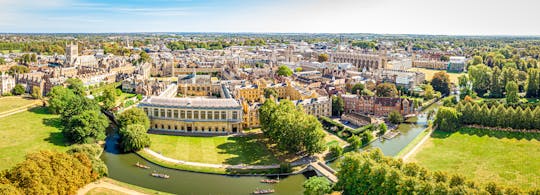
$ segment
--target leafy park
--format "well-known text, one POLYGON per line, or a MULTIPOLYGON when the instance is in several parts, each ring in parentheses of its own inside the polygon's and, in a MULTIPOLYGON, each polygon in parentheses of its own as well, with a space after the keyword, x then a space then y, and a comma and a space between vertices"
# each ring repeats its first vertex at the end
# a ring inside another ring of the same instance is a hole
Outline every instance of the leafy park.
POLYGON ((36 102, 36 100, 22 97, 17 96, 14 96, 10 97, 4 97, 0 98, 0 113, 7 112, 11 110, 12 110, 24 107, 36 102))

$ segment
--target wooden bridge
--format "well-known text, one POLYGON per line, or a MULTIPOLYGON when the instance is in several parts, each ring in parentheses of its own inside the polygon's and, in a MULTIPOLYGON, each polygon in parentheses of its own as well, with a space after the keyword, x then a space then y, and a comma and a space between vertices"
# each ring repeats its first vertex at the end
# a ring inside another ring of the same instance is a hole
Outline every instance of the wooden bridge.
POLYGON ((316 172, 318 176, 323 176, 327 178, 329 180, 334 183, 337 183, 338 179, 336 175, 336 171, 331 168, 322 162, 318 161, 319 162, 314 162, 309 165, 307 169, 312 170, 316 172))

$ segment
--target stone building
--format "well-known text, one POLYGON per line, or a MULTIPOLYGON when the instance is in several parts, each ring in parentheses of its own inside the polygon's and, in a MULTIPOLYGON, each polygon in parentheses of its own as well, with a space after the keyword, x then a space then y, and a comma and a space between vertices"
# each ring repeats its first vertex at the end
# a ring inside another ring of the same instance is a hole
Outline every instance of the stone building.
POLYGON ((330 62, 339 63, 350 63, 355 67, 359 69, 373 70, 386 68, 387 66, 387 60, 385 55, 383 54, 380 55, 374 54, 354 53, 346 52, 335 52, 330 55, 330 62))
POLYGON ((197 97, 199 98, 169 98, 153 96, 143 100, 139 105, 147 114, 151 122, 150 130, 167 131, 182 133, 220 134, 225 134, 238 133, 242 131, 242 107, 235 99, 216 99, 197 97))
POLYGON ((238 99, 243 99, 247 101, 254 102, 259 102, 264 95, 265 88, 272 88, 278 93, 278 98, 283 99, 296 100, 300 100, 319 97, 316 92, 299 87, 295 86, 289 80, 283 83, 273 84, 267 84, 264 79, 260 79, 255 81, 253 85, 241 86, 236 86, 235 91, 236 95, 234 96, 238 99))
POLYGON ((189 96, 217 96, 220 94, 221 86, 216 78, 214 81, 210 75, 198 75, 195 73, 187 75, 178 75, 178 95, 189 96))
POLYGON ((308 114, 313 115, 317 117, 323 116, 328 117, 332 115, 332 102, 330 98, 326 97, 321 97, 317 98, 314 98, 302 100, 293 101, 294 104, 298 106, 302 106, 304 110, 305 113, 308 114))
POLYGON ((2 74, 0 77, 0 95, 3 95, 11 92, 11 91, 15 86, 15 78, 9 75, 2 73, 2 74))

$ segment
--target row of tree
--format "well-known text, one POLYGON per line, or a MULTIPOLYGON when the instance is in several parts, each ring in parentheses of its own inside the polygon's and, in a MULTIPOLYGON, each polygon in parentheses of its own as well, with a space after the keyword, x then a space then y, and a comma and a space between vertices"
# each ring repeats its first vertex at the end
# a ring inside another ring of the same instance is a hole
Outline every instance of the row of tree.
POLYGON ((278 104, 272 100, 266 100, 259 110, 259 115, 262 131, 272 142, 276 143, 278 148, 289 153, 295 153, 304 151, 309 154, 314 154, 322 151, 325 149, 323 140, 325 135, 321 124, 315 116, 309 115, 304 112, 302 107, 298 107, 288 100, 283 100, 278 104))
POLYGON ((528 107, 522 108, 518 106, 514 108, 511 106, 501 104, 491 107, 486 104, 482 104, 471 102, 457 104, 457 110, 461 116, 461 122, 464 124, 475 124, 492 127, 497 127, 519 129, 540 129, 540 106, 533 109, 528 107))
POLYGON ((202 48, 210 50, 217 50, 226 48, 232 46, 236 45, 245 46, 259 46, 266 45, 266 42, 262 39, 245 39, 247 40, 239 41, 220 41, 222 40, 214 41, 181 41, 171 42, 167 44, 167 47, 172 50, 182 50, 198 48, 202 48))
POLYGON ((107 118, 101 111, 97 102, 84 96, 85 92, 85 89, 82 83, 79 79, 69 79, 65 82, 68 83, 68 87, 58 86, 53 87, 48 95, 49 99, 49 108, 53 114, 60 114, 63 125, 62 132, 67 139, 74 143, 91 143, 100 140, 104 140, 105 136, 105 130, 109 123, 107 118))
POLYGON ((0 172, 0 194, 8 194, 12 195, 27 194, 76 194, 77 190, 89 183, 107 174, 107 168, 103 162, 97 157, 102 149, 97 145, 78 145, 65 152, 42 151, 26 155, 25 161, 21 162, 11 169, 0 172))
MULTIPOLYGON (((334 190, 343 192, 343 194, 494 194, 522 194, 523 192, 519 188, 513 187, 505 187, 492 182, 482 185, 467 179, 461 175, 454 175, 439 171, 433 172, 414 163, 404 163, 402 160, 384 156, 380 149, 373 149, 372 151, 359 153, 354 152, 346 154, 339 164, 339 169, 337 176, 339 180, 335 185, 334 190)), ((318 189, 325 189, 326 184, 322 182, 317 183, 322 183, 318 189)), ((539 194, 540 190, 531 190, 530 194, 539 194)))
MULTIPOLYGON (((464 90, 471 89, 479 96, 483 96, 489 92, 489 97, 498 98, 504 97, 505 94, 507 94, 506 88, 510 85, 517 85, 519 90, 524 90, 527 82, 538 87, 538 82, 530 82, 527 72, 522 71, 518 70, 515 66, 510 65, 506 65, 501 69, 497 66, 490 68, 489 66, 482 64, 478 64, 469 67, 468 78, 467 76, 463 76, 459 78, 460 87, 464 90)), ((470 95, 468 91, 463 91, 463 95, 470 95)), ((533 72, 533 69, 529 70, 533 72)))

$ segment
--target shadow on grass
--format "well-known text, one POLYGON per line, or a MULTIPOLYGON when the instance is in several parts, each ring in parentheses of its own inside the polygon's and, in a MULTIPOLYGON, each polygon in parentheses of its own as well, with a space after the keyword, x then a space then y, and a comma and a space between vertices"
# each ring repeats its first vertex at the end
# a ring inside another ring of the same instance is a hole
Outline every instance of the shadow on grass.
POLYGON ((219 153, 222 154, 230 154, 236 156, 226 159, 224 163, 232 165, 242 164, 253 165, 266 165, 278 163, 278 162, 271 152, 267 149, 260 139, 261 139, 261 135, 252 135, 248 136, 229 137, 228 140, 232 140, 234 142, 228 142, 217 146, 217 148, 221 150, 219 153))
POLYGON ((67 141, 64 136, 61 132, 51 132, 48 138, 45 138, 44 140, 57 146, 66 146, 70 145, 67 141))
POLYGON ((468 127, 464 127, 457 130, 459 131, 453 132, 445 132, 438 130, 434 131, 431 135, 432 139, 433 138, 443 139, 448 137, 454 133, 460 133, 469 135, 473 135, 481 137, 485 136, 499 138, 497 139, 502 139, 504 138, 522 140, 522 139, 531 140, 536 140, 540 141, 540 133, 513 132, 502 131, 485 129, 472 128, 468 127))

